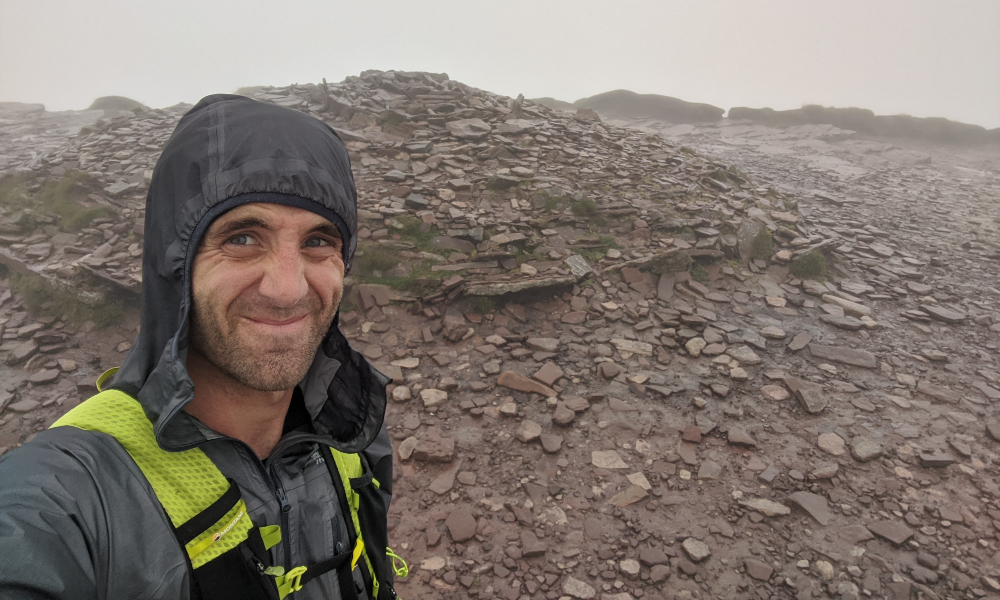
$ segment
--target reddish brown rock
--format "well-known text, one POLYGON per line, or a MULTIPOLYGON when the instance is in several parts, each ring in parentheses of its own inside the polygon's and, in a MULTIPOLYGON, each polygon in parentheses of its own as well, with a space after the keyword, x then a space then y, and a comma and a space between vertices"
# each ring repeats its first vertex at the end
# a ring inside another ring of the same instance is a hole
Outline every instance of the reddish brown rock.
POLYGON ((463 542, 471 539, 475 536, 477 525, 475 517, 470 506, 464 505, 453 510, 444 521, 452 540, 457 543, 463 542))
POLYGON ((497 381, 497 385, 518 391, 529 393, 536 393, 548 397, 554 397, 558 394, 549 387, 512 371, 503 371, 497 381))

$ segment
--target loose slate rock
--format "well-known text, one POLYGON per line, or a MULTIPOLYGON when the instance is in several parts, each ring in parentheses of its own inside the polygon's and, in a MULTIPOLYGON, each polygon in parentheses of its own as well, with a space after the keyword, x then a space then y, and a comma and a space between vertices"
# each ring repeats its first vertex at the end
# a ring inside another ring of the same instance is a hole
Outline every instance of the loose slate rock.
POLYGON ((761 581, 768 581, 773 573, 773 568, 768 564, 758 560, 750 558, 747 558, 744 563, 746 568, 747 574, 752 578, 761 581))
POLYGON ((477 524, 474 516, 471 507, 467 505, 463 505, 452 511, 445 520, 445 524, 453 541, 457 543, 463 542, 475 537, 477 524))
POLYGON ((916 533, 904 524, 890 521, 878 521, 868 525, 867 529, 872 533, 891 542, 896 545, 901 545, 916 533))
POLYGON ((544 352, 555 352, 559 346, 559 340, 554 338, 528 338, 525 343, 531 349, 544 352))
POLYGON ((824 497, 808 492, 800 491, 792 494, 788 497, 788 501, 798 506, 807 513, 822 526, 828 525, 832 519, 832 515, 828 507, 827 501, 824 497))
POLYGON ((965 313, 934 305, 925 305, 919 307, 925 312, 935 319, 946 323, 955 324, 963 322, 968 317, 965 313))
POLYGON ((810 342, 809 347, 810 353, 817 358, 828 360, 865 368, 873 369, 877 367, 877 360, 874 355, 864 351, 855 349, 822 345, 810 342))
POLYGON ((941 402, 952 404, 958 404, 962 398, 960 394, 948 388, 931 383, 925 380, 921 380, 917 386, 916 391, 929 396, 941 402))
POLYGON ((56 381, 60 375, 60 369, 43 369, 29 376, 28 380, 30 383, 38 385, 50 383, 56 381))
POLYGON ((807 346, 812 340, 811 336, 807 333, 803 332, 796 335, 786 347, 791 351, 796 352, 807 346))
POLYGON ((612 339, 611 342, 620 353, 626 352, 634 354, 638 354, 644 356, 652 356, 652 345, 648 343, 631 340, 621 339, 612 339))
POLYGON ((620 507, 628 506, 637 502, 645 498, 649 494, 642 487, 633 484, 621 492, 612 497, 609 501, 610 504, 620 507))
POLYGON ((497 381, 497 385, 518 391, 529 393, 536 393, 548 397, 556 397, 558 394, 551 388, 513 371, 503 371, 497 381))
POLYGON ((956 462, 955 456, 943 451, 937 450, 933 452, 920 452, 918 456, 921 463, 924 467, 933 468, 944 468, 956 462))
POLYGON ((791 511, 789 507, 777 502, 763 498, 754 498, 741 502, 742 505, 769 517, 782 516, 788 515, 791 511))
POLYGON ((857 460, 862 462, 866 462, 882 455, 882 449, 880 445, 873 441, 862 437, 855 437, 851 443, 851 452, 853 457, 857 460))
POLYGON ((592 451, 592 463, 594 467, 605 469, 624 469, 629 466, 624 462, 616 451, 611 450, 605 451, 592 451))
POLYGON ((596 597, 596 590, 590 585, 571 576, 567 576, 562 585, 562 589, 565 594, 573 598, 580 600, 590 600, 596 597))
POLYGON ((538 439, 542 433, 542 429, 540 425, 534 421, 526 419, 520 425, 515 435, 520 442, 529 443, 538 439))
POLYGON ((726 354, 743 364, 752 365, 758 364, 763 361, 760 358, 749 346, 742 345, 736 347, 727 349, 726 354))
POLYGON ((730 427, 728 431, 728 441, 730 444, 747 447, 755 447, 757 443, 751 435, 745 430, 739 427, 730 427))
POLYGON ((835 433, 825 433, 819 435, 817 444, 819 448, 834 456, 839 456, 846 453, 844 439, 835 433))
POLYGON ((433 409, 443 404, 447 401, 448 395, 446 391, 430 388, 421 390, 420 395, 424 405, 425 409, 433 409))
POLYGON ((708 558, 711 554, 711 550, 707 544, 690 536, 682 542, 682 547, 690 559, 695 562, 701 562, 708 558))

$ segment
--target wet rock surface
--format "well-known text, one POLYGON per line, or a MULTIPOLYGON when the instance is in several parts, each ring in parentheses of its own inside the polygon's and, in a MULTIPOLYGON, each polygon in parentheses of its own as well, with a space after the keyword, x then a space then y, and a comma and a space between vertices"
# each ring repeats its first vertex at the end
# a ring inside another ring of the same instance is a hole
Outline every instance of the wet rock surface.
MULTIPOLYGON (((393 379, 387 421, 396 448, 390 538, 414 569, 398 586, 403 598, 724 598, 995 597, 1000 587, 1000 456, 999 280, 1000 153, 990 147, 952 148, 881 140, 822 125, 775 129, 733 121, 704 124, 612 120, 593 111, 563 112, 472 88, 438 74, 370 71, 335 84, 264 88, 255 97, 312 114, 336 127, 350 150, 359 192, 360 252, 340 320, 350 343, 393 379)), ((0 281, 0 453, 19 446, 93 391, 96 375, 118 364, 136 332, 144 197, 157 153, 188 105, 126 114, 47 114, 38 107, 0 105, 0 175, 27 177, 23 193, 78 172, 87 174, 79 208, 101 213, 75 229, 37 206, 29 212, 6 203, 0 216, 0 258, 11 272, 29 273, 98 305, 108 298, 126 298, 125 320, 107 329, 27 305, 24 290, 0 281)))

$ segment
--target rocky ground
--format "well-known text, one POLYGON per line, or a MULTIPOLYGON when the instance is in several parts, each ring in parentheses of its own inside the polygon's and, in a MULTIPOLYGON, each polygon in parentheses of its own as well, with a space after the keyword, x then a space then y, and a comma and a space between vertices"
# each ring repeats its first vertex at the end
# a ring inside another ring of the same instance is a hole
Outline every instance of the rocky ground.
MULTIPOLYGON (((951 148, 872 139, 824 125, 774 129, 726 121, 708 125, 606 121, 593 112, 567 113, 477 90, 435 74, 367 72, 339 83, 264 89, 254 97, 309 112, 337 127, 352 153, 362 218, 361 245, 342 322, 353 344, 395 380, 388 418, 398 457, 390 539, 413 569, 397 586, 404 598, 951 598, 1000 598, 1000 364, 1000 284, 1000 150, 992 146, 951 148)), ((158 151, 187 105, 132 114, 39 113, 37 108, 0 104, 1 261, 11 276, 0 284, 0 453, 22 443, 92 392, 95 375, 117 364, 135 334, 144 195, 158 151), (118 319, 102 330, 93 323, 115 301, 125 301, 118 319), (31 280, 49 286, 40 307, 31 280)))

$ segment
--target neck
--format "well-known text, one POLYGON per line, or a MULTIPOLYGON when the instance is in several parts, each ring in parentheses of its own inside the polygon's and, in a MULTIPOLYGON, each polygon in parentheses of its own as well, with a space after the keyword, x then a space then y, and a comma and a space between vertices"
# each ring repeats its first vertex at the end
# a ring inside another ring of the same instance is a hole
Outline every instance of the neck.
POLYGON ((190 377, 195 387, 195 396, 183 409, 207 426, 224 435, 245 442, 261 460, 267 458, 281 437, 285 419, 292 397, 294 389, 275 392, 264 392, 250 388, 226 375, 195 350, 189 349, 186 365, 190 377))

